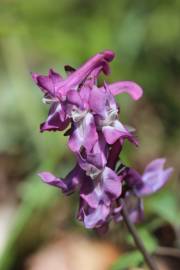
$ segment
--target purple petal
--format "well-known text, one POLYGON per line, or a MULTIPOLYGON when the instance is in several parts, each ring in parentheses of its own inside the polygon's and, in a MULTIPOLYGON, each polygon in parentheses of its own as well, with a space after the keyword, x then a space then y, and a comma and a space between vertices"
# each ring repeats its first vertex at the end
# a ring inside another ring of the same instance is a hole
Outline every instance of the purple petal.
POLYGON ((82 171, 78 165, 77 164, 74 168, 63 180, 54 176, 52 173, 48 172, 43 172, 38 174, 44 182, 50 185, 60 188, 63 192, 64 193, 68 195, 75 191, 78 186, 79 186, 81 181, 84 176, 84 172, 82 171))
POLYGON ((100 133, 98 134, 99 138, 97 142, 94 146, 91 152, 88 156, 88 160, 97 167, 100 168, 106 167, 105 166, 107 162, 108 151, 108 147, 103 135, 100 133))
POLYGON ((97 80, 99 75, 101 72, 102 70, 106 75, 107 69, 105 72, 104 70, 104 63, 106 63, 105 65, 109 66, 108 65, 106 62, 103 62, 103 65, 96 68, 91 72, 83 82, 82 86, 79 88, 81 88, 80 90, 81 92, 81 89, 85 87, 85 88, 89 88, 90 90, 94 87, 93 86, 97 84, 97 80))
POLYGON ((122 204, 118 206, 116 206, 116 207, 112 209, 112 214, 111 212, 113 220, 117 223, 123 220, 122 214, 122 210, 123 206, 122 204))
POLYGON ((131 168, 127 169, 127 172, 125 176, 125 181, 128 185, 129 187, 133 189, 135 187, 137 188, 135 189, 140 188, 141 188, 143 184, 142 181, 142 176, 135 170, 131 168))
POLYGON ((87 180, 86 178, 86 183, 83 182, 81 188, 80 192, 80 196, 90 207, 95 208, 97 207, 99 203, 102 196, 103 191, 100 189, 99 184, 95 187, 95 183, 93 181, 89 176, 87 180))
POLYGON ((58 73, 56 72, 52 69, 50 69, 49 72, 49 76, 51 79, 54 85, 58 84, 59 82, 63 80, 62 76, 58 73))
POLYGON ((157 191, 165 185, 171 175, 173 171, 173 168, 169 168, 165 169, 162 167, 164 167, 165 159, 157 159, 153 161, 148 165, 147 166, 142 176, 142 182, 143 184, 140 188, 136 188, 136 194, 139 196, 144 196, 149 195, 157 191))
POLYGON ((106 140, 108 144, 112 145, 113 144, 121 137, 122 133, 117 130, 113 127, 109 126, 106 126, 102 128, 102 131, 106 140))
POLYGON ((120 122, 121 121, 116 120, 115 122, 114 120, 113 126, 104 126, 102 129, 102 131, 106 140, 109 145, 113 144, 119 139, 123 139, 121 140, 127 139, 135 144, 137 144, 137 142, 134 137, 120 122))
POLYGON ((120 140, 117 140, 112 146, 110 151, 109 152, 107 166, 114 170, 116 166, 117 161, 119 160, 119 156, 122 150, 122 145, 120 140))
POLYGON ((110 91, 113 95, 117 95, 123 93, 127 93, 135 100, 136 100, 140 99, 143 94, 143 90, 142 89, 139 85, 134 82, 130 81, 121 81, 119 82, 113 83, 108 85, 110 91))
POLYGON ((120 176, 117 175, 114 171, 107 167, 106 166, 101 175, 101 180, 103 187, 104 192, 109 195, 111 199, 115 199, 119 197, 121 193, 122 189, 121 180, 120 176))
POLYGON ((67 98, 67 102, 80 108, 83 108, 83 103, 80 95, 77 91, 73 90, 69 90, 71 91, 68 91, 66 98, 67 98))
POLYGON ((150 162, 146 167, 144 173, 153 172, 153 171, 162 170, 165 164, 166 160, 165 158, 160 158, 162 159, 157 159, 150 162))
POLYGON ((93 228, 98 229, 102 231, 104 227, 104 229, 108 227, 109 217, 110 212, 110 208, 102 203, 101 203, 95 208, 90 207, 83 199, 80 199, 79 211, 78 212, 77 217, 80 221, 84 222, 86 228, 93 228))
POLYGON ((115 100, 113 96, 110 92, 107 84, 104 84, 106 85, 102 88, 97 88, 95 85, 93 88, 90 95, 89 104, 91 109, 94 113, 102 117, 104 123, 107 122, 109 122, 117 118, 118 112, 118 108, 115 100))
POLYGON ((89 178, 89 182, 85 181, 87 182, 82 187, 80 193, 81 198, 83 198, 89 206, 96 209, 100 202, 102 202, 107 205, 110 205, 112 201, 113 201, 120 196, 122 188, 121 182, 121 178, 120 177, 116 175, 116 173, 109 168, 105 167, 102 173, 101 172, 93 182, 93 180, 89 178))
MULTIPOLYGON (((81 168, 87 172, 88 171, 90 171, 90 168, 92 165, 97 168, 100 169, 104 168, 107 162, 108 148, 106 143, 102 135, 100 134, 99 133, 99 138, 98 140, 93 147, 91 151, 88 152, 85 148, 82 148, 80 152, 77 154, 78 162, 81 168)), ((89 173, 86 174, 90 175, 89 173)))
POLYGON ((84 203, 85 201, 87 205, 93 208, 96 208, 98 205, 100 200, 99 197, 100 194, 96 192, 99 189, 95 190, 95 184, 93 180, 89 177, 87 176, 83 182, 82 183, 80 191, 80 198, 83 199, 84 203))
POLYGON ((109 206, 111 202, 111 201, 108 195, 104 192, 104 188, 103 183, 100 183, 100 179, 97 179, 97 181, 93 180, 90 178, 89 177, 87 181, 86 179, 86 183, 83 183, 80 192, 80 197, 85 201, 88 206, 94 208, 94 209, 98 207, 99 203, 102 202, 107 205, 109 206))
POLYGON ((83 146, 88 150, 86 151, 91 151, 92 147, 94 146, 98 139, 98 135, 96 129, 96 127, 93 116, 91 113, 87 113, 83 119, 76 123, 75 124, 74 130, 70 136, 68 144, 70 148, 73 152, 79 152, 82 145, 83 146))
POLYGON ((84 108, 88 110, 89 108, 89 98, 91 90, 92 89, 88 86, 86 85, 88 84, 84 83, 80 90, 79 94, 80 94, 81 99, 83 102, 83 104, 84 108))
POLYGON ((36 73, 32 73, 32 77, 36 84, 40 87, 43 92, 48 93, 54 96, 56 94, 56 90, 60 82, 62 82, 62 77, 57 73, 51 69, 50 68, 48 76, 46 76, 40 75, 36 73))
POLYGON ((41 177, 42 181, 48 184, 59 188, 62 189, 63 192, 65 192, 67 187, 65 183, 59 178, 55 177, 52 173, 48 172, 40 172, 42 173, 37 174, 41 177))
POLYGON ((104 55, 104 59, 109 62, 110 62, 114 59, 115 55, 115 53, 113 51, 109 50, 105 50, 105 51, 101 53, 104 55))
POLYGON ((83 221, 86 228, 90 229, 95 228, 102 227, 102 225, 108 221, 108 217, 110 212, 110 208, 103 204, 99 204, 97 208, 96 209, 92 209, 90 213, 88 214, 84 214, 84 219, 83 221))
POLYGON ((37 84, 37 80, 38 76, 41 76, 37 73, 32 72, 31 75, 32 78, 35 83, 37 84))
POLYGON ((40 130, 41 132, 48 131, 57 131, 57 130, 61 131, 65 129, 66 129, 69 124, 70 119, 66 119, 65 111, 63 109, 62 105, 59 103, 53 103, 50 109, 47 120, 40 125, 40 130))
POLYGON ((105 109, 106 111, 106 106, 107 96, 105 92, 102 90, 101 92, 95 85, 92 90, 91 90, 89 103, 90 105, 91 110, 96 114, 101 115, 104 111, 105 109))
POLYGON ((109 62, 113 60, 114 56, 114 53, 111 51, 104 51, 104 52, 97 54, 88 60, 88 61, 75 71, 69 75, 67 79, 58 87, 63 88, 64 88, 64 92, 67 93, 70 89, 74 89, 77 90, 77 87, 90 75, 93 70, 99 67, 104 65, 104 61, 105 61, 109 62))

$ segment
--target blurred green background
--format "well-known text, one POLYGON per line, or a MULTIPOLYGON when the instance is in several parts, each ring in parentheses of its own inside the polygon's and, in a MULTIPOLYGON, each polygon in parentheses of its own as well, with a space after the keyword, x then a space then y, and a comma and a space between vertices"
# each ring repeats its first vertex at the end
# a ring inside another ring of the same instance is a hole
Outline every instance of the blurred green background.
MULTIPOLYGON (((163 156, 167 157, 167 164, 176 168, 170 183, 160 193, 149 198, 145 202, 146 209, 145 222, 139 229, 146 234, 148 248, 154 248, 160 243, 174 247, 180 246, 180 215, 178 207, 180 185, 178 181, 180 170, 178 164, 178 156, 180 152, 179 139, 180 133, 179 124, 180 108, 179 100, 180 78, 179 74, 180 64, 180 0, 134 1, 125 0, 101 1, 75 0, 33 0, 29 1, 21 0, 0 0, 0 160, 0 270, 21 269, 30 269, 23 266, 27 258, 61 231, 79 232, 89 237, 98 238, 95 233, 83 230, 81 225, 76 222, 74 216, 77 202, 76 198, 65 198, 55 189, 44 186, 36 175, 38 171, 50 169, 63 177, 73 165, 74 161, 66 146, 66 138, 60 133, 39 133, 39 123, 45 120, 48 110, 48 106, 43 105, 41 101, 42 95, 31 79, 30 71, 46 74, 51 67, 64 75, 63 66, 67 64, 77 67, 94 54, 105 49, 112 49, 116 54, 116 58, 111 66, 112 73, 106 81, 129 80, 135 81, 143 87, 144 95, 142 99, 135 103, 125 94, 117 98, 121 108, 121 120, 135 127, 141 144, 138 149, 131 145, 127 145, 122 157, 128 164, 132 164, 142 172, 145 164, 154 158, 163 156), (158 230, 163 230, 169 228, 173 239, 167 239, 159 236, 158 230)), ((121 225, 116 225, 106 237, 110 242, 114 244, 114 234, 121 230, 121 225)), ((117 245, 122 245, 123 240, 119 237, 117 245)))

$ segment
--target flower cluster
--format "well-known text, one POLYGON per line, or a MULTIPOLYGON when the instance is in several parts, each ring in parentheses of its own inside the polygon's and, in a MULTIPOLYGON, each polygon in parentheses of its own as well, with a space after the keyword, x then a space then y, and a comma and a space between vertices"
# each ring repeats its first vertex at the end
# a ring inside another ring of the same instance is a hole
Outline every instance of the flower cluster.
POLYGON ((46 77, 35 73, 32 74, 33 80, 40 88, 44 94, 43 102, 50 104, 49 114, 47 120, 40 125, 40 131, 62 131, 66 129, 65 134, 68 138, 68 145, 70 149, 76 157, 77 163, 70 173, 63 179, 58 178, 49 172, 43 172, 39 174, 42 180, 46 183, 60 188, 64 194, 68 195, 76 191, 79 192, 80 202, 77 218, 84 223, 86 228, 91 228, 102 229, 106 228, 111 220, 117 222, 123 219, 122 214, 123 205, 126 204, 130 218, 134 223, 141 219, 143 215, 143 206, 142 197, 157 191, 165 184, 172 172, 172 168, 164 169, 165 159, 158 159, 151 162, 145 169, 144 173, 140 174, 133 169, 128 167, 121 163, 119 155, 126 139, 137 146, 138 142, 134 134, 134 129, 122 124, 119 120, 119 108, 115 100, 114 96, 123 93, 129 94, 132 99, 137 100, 141 97, 143 92, 140 86, 133 82, 129 81, 122 81, 98 86, 97 81, 101 71, 106 75, 110 73, 109 64, 114 59, 114 53, 107 50, 95 55, 79 68, 75 69, 68 65, 64 67, 67 74, 66 79, 51 69, 46 77))

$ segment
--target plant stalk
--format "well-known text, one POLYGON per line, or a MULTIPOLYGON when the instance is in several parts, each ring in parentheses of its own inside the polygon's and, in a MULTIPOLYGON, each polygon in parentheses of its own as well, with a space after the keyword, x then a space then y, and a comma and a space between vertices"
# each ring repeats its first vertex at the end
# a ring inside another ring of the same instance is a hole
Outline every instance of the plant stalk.
POLYGON ((126 205, 124 205, 122 210, 122 214, 125 222, 129 231, 131 234, 137 247, 143 256, 145 260, 145 261, 148 266, 150 270, 158 270, 158 269, 152 258, 146 249, 142 241, 139 236, 135 227, 130 220, 128 214, 127 210, 126 205))

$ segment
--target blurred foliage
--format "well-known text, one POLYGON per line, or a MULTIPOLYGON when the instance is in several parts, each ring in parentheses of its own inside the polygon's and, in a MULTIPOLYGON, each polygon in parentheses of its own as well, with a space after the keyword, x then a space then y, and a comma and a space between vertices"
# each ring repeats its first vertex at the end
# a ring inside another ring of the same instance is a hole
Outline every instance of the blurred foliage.
POLYGON ((146 202, 146 210, 152 213, 155 213, 164 220, 169 223, 178 227, 179 225, 180 227, 180 216, 179 205, 177 197, 175 197, 173 192, 169 190, 166 189, 162 192, 157 193, 152 197, 147 199, 146 202))
POLYGON ((122 270, 127 269, 131 267, 134 268, 132 267, 137 266, 141 264, 142 264, 143 260, 143 256, 137 251, 132 251, 130 252, 129 252, 120 257, 118 261, 114 263, 113 267, 112 265, 112 270, 122 270))
MULTIPOLYGON (((131 123, 136 123, 139 130, 144 125, 143 134, 139 133, 140 138, 146 138, 144 142, 145 150, 139 154, 137 159, 131 156, 132 151, 137 152, 134 148, 127 146, 127 152, 123 154, 123 158, 130 163, 134 160, 140 169, 149 156, 145 154, 157 144, 159 146, 157 152, 151 153, 167 156, 171 163, 177 164, 178 143, 180 132, 178 127, 180 111, 179 100, 180 79, 179 75, 180 63, 180 1, 176 0, 137 1, 123 0, 103 1, 75 0, 41 0, 37 1, 11 0, 0 0, 0 79, 1 83, 0 116, 0 152, 14 153, 24 151, 27 164, 33 164, 32 176, 27 176, 23 184, 18 184, 17 192, 21 200, 16 217, 13 222, 9 239, 0 263, 0 269, 5 270, 11 269, 21 251, 15 248, 20 238, 22 239, 28 231, 29 225, 38 215, 42 217, 42 223, 45 219, 40 215, 53 206, 54 201, 58 200, 58 192, 54 189, 50 189, 41 184, 36 176, 36 171, 47 169, 57 171, 63 176, 72 163, 72 159, 69 155, 63 135, 58 133, 40 134, 38 128, 47 115, 47 108, 41 102, 41 94, 31 80, 30 72, 48 73, 49 67, 53 67, 64 75, 63 64, 70 64, 75 67, 82 63, 85 59, 99 51, 108 48, 116 52, 117 58, 112 64, 112 74, 108 80, 133 80, 142 85, 145 91, 145 96, 143 100, 135 104, 125 95, 118 98, 122 108, 122 117, 131 123), (144 119, 139 115, 145 115, 144 119)), ((179 226, 177 216, 179 212, 176 191, 179 186, 177 182, 158 194, 148 199, 146 203, 147 215, 153 214, 170 223, 174 226, 179 226)), ((130 257, 132 263, 139 262, 139 254, 134 252, 128 254, 124 260, 128 262, 130 257)), ((147 239, 152 232, 147 232, 147 239)), ((124 269, 119 267, 113 269, 124 269)), ((24 245, 23 250, 27 250, 24 245)))
MULTIPOLYGON (((121 270, 128 269, 131 267, 138 266, 141 264, 143 264, 144 260, 142 255, 139 251, 133 250, 131 250, 120 256, 120 258, 113 264, 112 269, 113 270, 121 270)), ((138 228, 138 233, 141 239, 143 239, 143 242, 147 251, 151 253, 155 252, 156 248, 157 248, 158 244, 156 240, 153 236, 151 231, 150 228, 141 225, 139 229, 138 228)), ((134 242, 131 235, 127 235, 127 239, 126 240, 130 245, 134 245, 134 242)))

